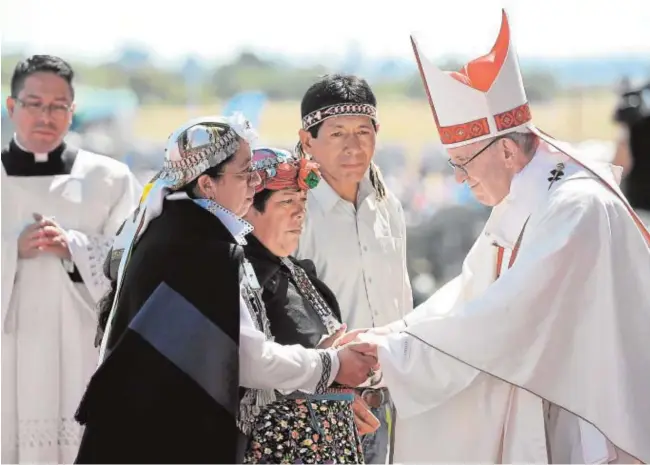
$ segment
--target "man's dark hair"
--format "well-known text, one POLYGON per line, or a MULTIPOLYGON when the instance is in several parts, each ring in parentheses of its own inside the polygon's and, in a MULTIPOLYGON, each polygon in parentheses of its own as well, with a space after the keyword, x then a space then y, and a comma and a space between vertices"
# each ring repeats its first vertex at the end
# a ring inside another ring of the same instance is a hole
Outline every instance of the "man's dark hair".
MULTIPOLYGON (((301 104, 301 117, 305 117, 312 112, 328 106, 340 104, 368 104, 376 107, 377 103, 376 97, 366 80, 354 75, 333 74, 324 76, 310 87, 304 95, 301 104)), ((309 132, 316 138, 322 122, 309 129, 309 132)))
POLYGON ((74 77, 74 72, 69 64, 64 60, 58 57, 50 55, 34 55, 16 64, 11 80, 11 96, 16 99, 24 85, 25 80, 33 74, 42 72, 55 74, 65 80, 68 84, 70 88, 71 94, 74 100, 74 90, 72 82, 74 77))
MULTIPOLYGON (((301 102, 301 119, 312 112, 328 106, 340 104, 367 104, 377 107, 377 100, 371 88, 366 80, 354 75, 338 74, 324 75, 306 91, 301 102)), ((386 195, 386 190, 381 173, 375 163, 371 162, 369 173, 371 182, 376 191, 378 200, 384 199, 386 195)), ((323 123, 319 123, 309 129, 311 135, 316 138, 323 123)), ((376 125, 374 121, 372 123, 376 131, 376 125)))

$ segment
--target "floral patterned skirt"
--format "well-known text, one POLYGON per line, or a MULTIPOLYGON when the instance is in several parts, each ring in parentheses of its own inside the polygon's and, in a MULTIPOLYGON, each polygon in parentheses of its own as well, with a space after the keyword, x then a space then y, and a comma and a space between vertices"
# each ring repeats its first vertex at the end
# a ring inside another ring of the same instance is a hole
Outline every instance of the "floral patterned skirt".
POLYGON ((364 463, 362 448, 350 402, 337 400, 302 400, 282 399, 266 406, 257 418, 244 459, 244 463, 364 463))

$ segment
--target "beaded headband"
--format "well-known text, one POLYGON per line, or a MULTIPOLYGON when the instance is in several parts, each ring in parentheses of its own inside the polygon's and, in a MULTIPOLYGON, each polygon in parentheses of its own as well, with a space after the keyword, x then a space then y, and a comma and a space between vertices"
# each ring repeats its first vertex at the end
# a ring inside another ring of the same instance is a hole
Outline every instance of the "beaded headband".
POLYGON ((259 173, 262 182, 256 187, 256 193, 265 189, 276 190, 291 188, 295 188, 306 191, 315 188, 320 181, 321 177, 319 169, 319 165, 315 162, 306 158, 297 156, 285 150, 272 148, 258 148, 253 151, 253 169, 259 173))
POLYGON ((337 116, 367 116, 377 122, 377 108, 368 104, 336 104, 319 109, 308 114, 302 118, 302 126, 305 131, 329 118, 337 116))

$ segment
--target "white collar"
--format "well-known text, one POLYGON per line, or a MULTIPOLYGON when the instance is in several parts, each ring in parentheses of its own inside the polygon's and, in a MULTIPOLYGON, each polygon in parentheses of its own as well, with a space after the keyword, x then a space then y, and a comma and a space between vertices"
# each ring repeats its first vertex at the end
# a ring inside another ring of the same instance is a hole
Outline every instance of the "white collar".
POLYGON ((549 147, 541 144, 532 160, 512 179, 510 192, 502 202, 494 207, 485 227, 485 235, 495 244, 509 249, 513 249, 528 218, 544 199, 546 199, 549 191, 549 180, 552 176, 551 172, 557 168, 558 163, 563 163, 565 166, 563 175, 558 180, 564 179, 574 172, 577 166, 567 166, 568 157, 563 153, 549 147))
POLYGON ((251 224, 237 216, 229 210, 218 204, 211 201, 207 209, 215 215, 224 225, 233 236, 239 245, 246 245, 247 243, 245 236, 253 231, 253 227, 251 224))
POLYGON ((14 132, 13 139, 13 140, 17 147, 23 151, 27 153, 32 153, 34 157, 35 162, 39 163, 46 162, 49 160, 49 153, 36 153, 26 149, 18 140, 17 136, 14 132))
MULTIPOLYGON (((315 188, 310 190, 309 193, 321 206, 324 212, 328 212, 340 201, 344 201, 336 191, 327 182, 325 178, 321 178, 320 182, 315 188)), ((360 182, 357 197, 357 205, 359 205, 367 198, 376 192, 370 181, 368 171, 360 182)))

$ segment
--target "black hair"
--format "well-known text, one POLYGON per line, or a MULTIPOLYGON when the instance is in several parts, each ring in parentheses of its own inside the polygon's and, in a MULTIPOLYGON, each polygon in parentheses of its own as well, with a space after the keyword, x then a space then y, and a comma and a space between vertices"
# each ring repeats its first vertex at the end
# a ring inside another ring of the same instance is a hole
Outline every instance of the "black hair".
MULTIPOLYGON (((224 167, 234 159, 235 154, 233 154, 220 163, 207 169, 193 180, 182 187, 179 190, 186 193, 190 198, 195 199, 200 197, 198 187, 198 180, 201 175, 206 175, 215 180, 223 171, 224 167)), ((220 134, 224 134, 228 127, 224 126, 219 129, 220 134)), ((240 144, 244 140, 238 137, 240 144)))
MULTIPOLYGON (((376 107, 377 103, 376 97, 366 80, 354 75, 333 74, 324 76, 319 80, 311 85, 304 95, 301 104, 301 117, 305 117, 312 112, 328 106, 340 104, 368 104, 376 107)), ((316 137, 322 123, 320 123, 309 129, 312 136, 316 137)))
MULTIPOLYGON (((366 80, 355 75, 339 74, 327 74, 310 86, 304 95, 301 104, 301 119, 312 112, 328 106, 340 104, 367 104, 376 107, 377 103, 376 97, 366 80)), ((386 188, 380 170, 375 163, 371 162, 369 171, 370 181, 375 189, 378 200, 383 200, 386 196, 386 188)), ((316 138, 321 127, 322 121, 309 129, 310 134, 316 138)), ((373 119, 373 128, 378 129, 373 119)))
POLYGON ((222 173, 225 166, 233 157, 229 157, 228 159, 206 170, 199 176, 178 190, 185 192, 190 198, 195 199, 200 197, 198 189, 198 180, 201 175, 206 175, 213 179, 215 179, 222 173))
POLYGON ((50 55, 34 55, 16 64, 11 80, 11 96, 16 99, 24 85, 25 80, 30 76, 36 73, 42 72, 55 74, 65 80, 68 84, 70 88, 71 94, 74 100, 74 88, 72 83, 74 78, 74 72, 71 66, 62 58, 50 55))
POLYGON ((620 95, 614 114, 614 121, 630 128, 640 121, 645 118, 650 118, 650 92, 650 82, 641 87, 627 90, 620 95))
POLYGON ((270 189, 264 189, 254 195, 253 202, 252 206, 260 213, 264 213, 268 201, 270 197, 274 191, 270 189))

